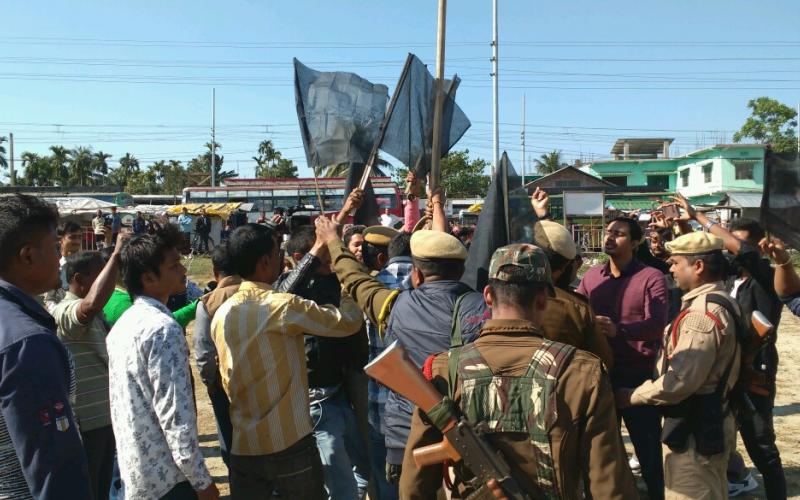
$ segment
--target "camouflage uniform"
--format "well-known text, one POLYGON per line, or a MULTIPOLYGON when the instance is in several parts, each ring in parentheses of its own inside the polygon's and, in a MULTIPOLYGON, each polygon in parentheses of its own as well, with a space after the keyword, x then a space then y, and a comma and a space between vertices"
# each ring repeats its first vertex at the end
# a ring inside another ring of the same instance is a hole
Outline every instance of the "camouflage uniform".
MULTIPOLYGON (((450 396, 465 417, 485 430, 488 440, 504 456, 521 488, 534 498, 583 498, 582 481, 595 498, 638 498, 619 431, 610 383, 602 363, 596 356, 559 342, 544 340, 540 329, 529 321, 522 319, 493 319, 486 322, 476 342, 430 357, 423 370, 441 392, 450 396)), ((414 411, 400 484, 400 498, 435 498, 442 481, 441 466, 416 467, 412 450, 441 440, 441 433, 418 411, 414 411)), ((522 244, 499 248, 491 260, 489 278, 506 281, 547 283, 552 295, 549 266, 543 251, 532 245, 522 244)), ((470 473, 458 464, 456 468, 456 487, 462 496, 470 494, 463 482, 470 473)))

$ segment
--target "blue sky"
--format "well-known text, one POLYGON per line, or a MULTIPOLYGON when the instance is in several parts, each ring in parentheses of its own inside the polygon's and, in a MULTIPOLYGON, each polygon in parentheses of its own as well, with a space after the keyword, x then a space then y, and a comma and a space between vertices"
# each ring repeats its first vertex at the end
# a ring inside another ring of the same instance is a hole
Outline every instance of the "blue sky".
MULTIPOLYGON (((50 145, 89 145, 113 155, 112 166, 128 151, 147 165, 159 159, 191 160, 209 139, 212 86, 217 93, 217 133, 227 168, 252 177, 257 143, 267 137, 308 176, 295 113, 291 63, 293 56, 315 69, 351 71, 393 90, 407 52, 414 52, 433 69, 436 28, 436 1, 234 1, 106 2, 87 0, 80 2, 0 2, 3 22, 0 45, 0 136, 14 132, 17 158, 23 151, 45 152, 50 145)), ((728 141, 748 115, 747 100, 764 94, 796 107, 800 94, 800 5, 794 0, 755 3, 742 0, 557 2, 500 0, 500 104, 501 144, 519 170, 521 101, 525 93, 528 159, 558 148, 568 160, 606 157, 616 137, 675 136, 674 152, 684 153, 715 142, 728 141)), ((473 157, 491 158, 492 94, 490 74, 491 0, 450 0, 448 9, 446 74, 458 73, 463 80, 456 99, 474 123, 456 148, 468 148, 473 157)))

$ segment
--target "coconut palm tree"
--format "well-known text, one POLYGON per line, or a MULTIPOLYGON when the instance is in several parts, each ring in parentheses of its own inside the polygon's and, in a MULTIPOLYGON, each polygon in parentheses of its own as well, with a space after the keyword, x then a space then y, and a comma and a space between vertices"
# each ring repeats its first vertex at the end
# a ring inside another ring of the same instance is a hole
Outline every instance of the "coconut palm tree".
POLYGON ((50 157, 51 171, 54 180, 56 180, 59 186, 68 186, 70 182, 69 177, 70 174, 68 165, 69 157, 69 150, 68 150, 62 146, 50 146, 50 150, 52 154, 50 157))
POLYGON ((95 185, 101 185, 106 184, 108 179, 109 169, 107 161, 113 155, 99 151, 93 155, 92 162, 92 175, 95 185))
POLYGON ((539 159, 535 160, 535 162, 537 169, 540 174, 545 175, 555 172, 563 167, 561 160, 561 150, 554 150, 551 152, 542 154, 539 159))
POLYGON ((93 154, 90 147, 81 146, 74 149, 69 152, 70 182, 72 185, 87 186, 92 184, 92 164, 93 154))

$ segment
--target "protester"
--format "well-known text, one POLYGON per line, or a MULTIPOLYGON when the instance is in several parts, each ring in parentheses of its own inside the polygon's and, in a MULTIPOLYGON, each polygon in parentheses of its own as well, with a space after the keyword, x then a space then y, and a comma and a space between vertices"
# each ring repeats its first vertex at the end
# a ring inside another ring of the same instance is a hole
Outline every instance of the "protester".
MULTIPOLYGON (((375 483, 376 494, 377 500, 394 500, 399 497, 398 483, 389 484, 386 479, 386 454, 384 412, 389 393, 389 389, 370 378, 368 386, 368 394, 369 410, 368 415, 371 470, 371 476, 375 483)), ((393 237, 387 248, 389 260, 384 268, 383 267, 375 278, 391 290, 408 290, 412 289, 411 278, 411 271, 413 267, 410 244, 411 234, 403 232, 393 237)), ((381 355, 386 346, 375 324, 368 321, 369 349, 369 362, 381 355)))
POLYGON ((148 228, 148 224, 146 220, 145 220, 141 211, 137 211, 136 216, 132 224, 133 233, 137 235, 146 233, 148 228))
POLYGON ((44 306, 47 311, 52 313, 55 307, 63 298, 66 291, 69 287, 65 274, 66 258, 71 255, 80 251, 83 238, 83 231, 80 225, 71 221, 67 221, 58 233, 59 237, 59 244, 61 256, 59 262, 61 282, 61 286, 44 294, 43 299, 44 306))
POLYGON ((181 292, 185 286, 185 270, 180 261, 179 247, 182 237, 176 227, 168 225, 155 235, 138 235, 122 248, 121 264, 126 288, 135 302, 118 320, 107 337, 109 364, 112 422, 117 443, 118 460, 126 498, 207 499, 218 498, 218 492, 206 467, 200 450, 189 363, 189 351, 182 330, 165 305, 170 295, 181 292))
MULTIPOLYGON (((366 346, 366 334, 360 331, 345 338, 330 338, 304 335, 304 342, 308 375, 308 395, 310 402, 310 413, 314 427, 314 435, 322 463, 326 489, 330 499, 364 498, 369 480, 369 466, 365 442, 358 429, 353 394, 348 385, 348 375, 354 371, 361 371, 366 362, 366 348, 361 347, 362 340, 366 346)), ((341 295, 341 286, 331 270, 329 254, 318 249, 323 245, 316 243, 316 235, 314 226, 300 226, 294 230, 286 244, 286 250, 297 264, 291 271, 283 274, 275 283, 275 291, 292 293, 321 305, 340 306, 342 300, 353 301, 341 295), (317 249, 314 254, 310 253, 316 245, 317 249)), ((362 399, 366 399, 366 384, 365 380, 362 399)))
POLYGON ((634 389, 618 388, 616 394, 619 408, 634 408, 640 405, 656 405, 664 407, 665 422, 663 440, 666 446, 664 461, 666 498, 727 498, 726 468, 729 454, 735 446, 735 425, 732 413, 727 411, 728 397, 738 378, 740 349, 737 340, 737 317, 741 313, 730 296, 725 292, 724 283, 726 263, 722 254, 723 240, 704 231, 682 236, 665 245, 670 254, 671 270, 684 295, 682 313, 665 332, 663 349, 657 366, 658 378, 652 381, 647 380, 634 389))
POLYGON ((215 288, 201 298, 197 306, 193 335, 194 355, 200 377, 206 387, 216 421, 221 455, 226 467, 230 467, 230 454, 232 435, 232 426, 230 418, 230 401, 221 382, 217 350, 211 335, 211 322, 219 307, 229 298, 237 292, 242 280, 236 273, 226 245, 217 245, 212 253, 212 269, 216 283, 215 288))
MULTIPOLYGON (((468 342, 473 339, 488 313, 481 295, 458 281, 463 273, 467 252, 463 245, 454 237, 444 232, 446 225, 442 192, 437 192, 430 198, 434 217, 432 223, 437 230, 416 231, 410 241, 414 266, 411 276, 414 289, 408 291, 390 290, 369 274, 339 238, 339 226, 332 221, 322 218, 318 219, 318 236, 327 243, 335 271, 345 291, 353 296, 368 318, 383 333, 386 344, 398 339, 403 344, 414 363, 421 367, 425 359, 432 354, 448 349, 454 343, 468 342), (454 321, 460 331, 454 338, 450 336, 454 321)), ((387 480, 391 483, 398 482, 411 416, 412 405, 396 392, 390 392, 385 408, 386 445, 387 449, 387 480)), ((354 190, 348 198, 340 214, 349 212, 362 202, 361 190, 354 190)))
POLYGON ((359 262, 363 263, 362 247, 364 240, 363 231, 367 228, 362 225, 352 225, 345 230, 342 238, 344 245, 348 250, 359 262))
POLYGON ((800 316, 800 276, 795 269, 790 255, 781 241, 775 238, 770 238, 768 241, 765 237, 760 243, 761 253, 768 254, 775 262, 775 271, 774 286, 776 292, 794 315, 800 316))
POLYGON ((58 211, 36 197, 18 194, 0 199, 0 327, 0 469, 2 476, 0 483, 0 498, 31 498, 56 499, 68 494, 71 498, 91 498, 87 461, 73 412, 71 399, 75 390, 74 370, 69 352, 56 336, 56 324, 36 299, 37 295, 60 287, 57 227, 58 211))
POLYGON ((103 215, 102 210, 98 209, 96 212, 96 216, 92 219, 92 223, 94 235, 94 245, 97 250, 101 250, 105 245, 105 219, 103 215))
POLYGON ((204 253, 208 253, 209 246, 209 238, 211 231, 211 220, 206 214, 205 210, 201 209, 195 224, 195 230, 199 238, 198 252, 204 253))
MULTIPOLYGON (((749 319, 754 311, 760 311, 775 326, 775 333, 754 355, 753 363, 743 368, 741 381, 755 409, 753 414, 739 413, 737 421, 742 440, 753 463, 762 474, 766 494, 769 499, 786 498, 786 480, 774 432, 773 413, 778 365, 778 355, 775 343, 783 305, 774 287, 775 272, 767 259, 762 258, 758 245, 765 235, 764 231, 756 221, 749 219, 736 219, 728 230, 694 209, 683 196, 678 196, 674 200, 679 203, 686 217, 694 219, 710 233, 722 239, 725 249, 735 257, 732 262, 737 271, 735 280, 728 283, 728 290, 741 307, 743 318, 749 319)), ((741 459, 734 456, 729 472, 731 477, 729 492, 734 495, 754 489, 757 485, 741 459)))
MULTIPOLYGON (((644 265, 635 256, 643 236, 642 229, 635 220, 620 216, 607 224, 603 250, 609 257, 608 263, 588 269, 577 291, 586 297, 597 315, 596 323, 601 332, 607 336, 614 356, 614 369, 610 375, 614 389, 637 387, 652 377, 664 327, 666 323, 668 294, 664 278, 658 270, 644 265)), ((661 413, 657 407, 645 405, 626 408, 619 412, 629 433, 651 499, 663 499, 664 491, 661 444, 661 413)))
POLYGON ((87 458, 93 498, 97 500, 108 498, 115 452, 115 443, 110 414, 108 356, 106 347, 107 325, 102 316, 103 307, 113 291, 118 272, 120 252, 125 236, 119 238, 109 259, 106 263, 100 253, 87 251, 69 255, 66 266, 66 276, 70 286, 64 298, 56 307, 53 314, 57 327, 58 336, 70 351, 75 361, 76 383, 76 399, 74 408, 87 458))
MULTIPOLYGON (((230 464, 230 479, 232 499, 273 498, 273 491, 285 498, 323 498, 325 494, 321 461, 314 439, 309 411, 307 371, 302 334, 344 337, 357 332, 363 323, 362 314, 352 301, 343 300, 340 308, 322 306, 294 295, 275 292, 270 286, 280 275, 283 262, 282 251, 274 231, 265 225, 247 224, 235 230, 228 244, 230 258, 243 281, 238 291, 218 309, 212 321, 212 335, 217 349, 223 386, 231 401, 230 412, 233 430, 230 464)), ((324 258, 325 247, 320 245, 309 252, 324 258)))
POLYGON ((193 222, 193 218, 188 212, 187 207, 183 207, 180 215, 179 215, 177 220, 182 234, 184 239, 184 242, 188 245, 191 241, 191 237, 193 222))
MULTIPOLYGON (((497 249, 491 259, 488 284, 482 295, 492 311, 492 319, 486 321, 474 343, 432 356, 425 363, 424 372, 442 394, 450 395, 458 408, 468 414, 472 425, 488 425, 489 442, 511 465, 511 475, 530 498, 583 498, 584 486, 594 498, 636 499, 638 494, 633 476, 625 463, 625 452, 619 431, 610 382, 599 358, 565 344, 544 340, 539 326, 553 288, 546 255, 540 248, 529 244, 516 244, 497 249), (492 403, 482 398, 496 387, 499 396, 492 403), (450 374, 451 367, 455 367, 455 380, 450 374), (500 395, 501 387, 508 390, 500 395)), ((440 464, 419 468, 413 457, 413 449, 440 441, 443 435, 415 410, 404 460, 400 487, 404 497, 435 499, 442 482, 442 468, 440 464)), ((455 489, 463 499, 473 491, 463 482, 472 475, 456 462, 455 489)))

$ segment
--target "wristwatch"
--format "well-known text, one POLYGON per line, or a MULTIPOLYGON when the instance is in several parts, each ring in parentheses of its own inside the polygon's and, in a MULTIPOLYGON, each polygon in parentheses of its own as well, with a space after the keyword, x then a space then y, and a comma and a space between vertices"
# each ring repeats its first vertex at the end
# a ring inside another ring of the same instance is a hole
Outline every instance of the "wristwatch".
POLYGON ((718 224, 717 222, 710 220, 708 220, 704 226, 705 230, 710 232, 710 231, 713 226, 718 224))

